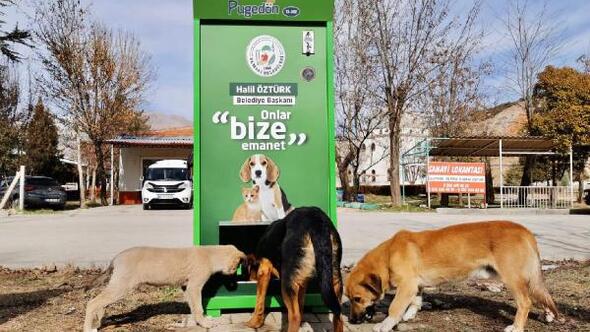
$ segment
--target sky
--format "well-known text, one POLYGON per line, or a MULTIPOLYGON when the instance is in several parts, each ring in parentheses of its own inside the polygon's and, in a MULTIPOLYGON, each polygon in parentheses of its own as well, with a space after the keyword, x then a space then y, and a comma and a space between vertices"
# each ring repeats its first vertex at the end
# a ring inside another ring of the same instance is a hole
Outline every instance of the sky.
MULTIPOLYGON (((146 51, 151 54, 152 63, 156 70, 157 76, 147 97, 145 110, 168 114, 180 115, 192 121, 193 97, 193 37, 192 0, 96 0, 91 6, 95 18, 116 29, 121 29, 135 34, 146 51)), ((482 5, 479 24, 484 29, 485 35, 477 61, 492 61, 494 69, 493 73, 485 78, 484 91, 492 104, 513 100, 517 97, 508 86, 505 71, 505 57, 511 46, 500 19, 506 11, 508 0, 486 0, 482 5)), ((558 27, 563 46, 551 64, 561 66, 566 65, 575 66, 577 58, 585 53, 590 53, 590 21, 587 16, 590 11, 590 0, 572 0, 558 1, 552 0, 547 2, 551 18, 558 27)), ((26 17, 28 0, 21 0, 20 8, 9 8, 4 18, 7 22, 4 28, 13 26, 15 22, 26 28, 29 23, 26 17)), ((468 9, 472 0, 452 0, 454 12, 461 13, 468 9)), ((539 10, 544 2, 539 0, 528 0, 533 13, 539 10)), ((32 57, 32 51, 24 49, 22 54, 32 57)), ((88 5, 90 0, 81 0, 88 5)), ((22 72, 26 66, 20 66, 22 72)), ((37 63, 33 68, 39 68, 37 63)))

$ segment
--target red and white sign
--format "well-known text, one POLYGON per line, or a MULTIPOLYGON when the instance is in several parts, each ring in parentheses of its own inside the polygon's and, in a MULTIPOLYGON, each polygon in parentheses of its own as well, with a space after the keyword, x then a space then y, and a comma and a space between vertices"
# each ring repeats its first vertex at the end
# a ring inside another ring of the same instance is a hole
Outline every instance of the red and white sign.
POLYGON ((456 193, 485 194, 485 163, 444 162, 430 162, 428 169, 428 183, 431 193, 456 193))

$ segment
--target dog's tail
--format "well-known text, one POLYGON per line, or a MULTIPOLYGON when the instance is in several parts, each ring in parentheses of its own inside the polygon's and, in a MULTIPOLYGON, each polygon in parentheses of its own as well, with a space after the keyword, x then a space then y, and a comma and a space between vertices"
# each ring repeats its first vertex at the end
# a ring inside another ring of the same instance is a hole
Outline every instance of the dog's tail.
POLYGON ((542 273, 541 266, 540 257, 536 242, 533 237, 531 245, 534 250, 534 256, 530 258, 533 259, 533 264, 530 264, 529 279, 529 292, 534 300, 546 311, 546 319, 550 321, 561 318, 557 308, 551 296, 546 287, 542 273), (552 317, 548 314, 551 313, 552 317))
POLYGON ((531 277, 531 279, 529 282, 529 291, 534 300, 542 307, 543 307, 547 313, 548 310, 554 317, 546 316, 548 321, 552 321, 554 318, 559 319, 561 318, 557 308, 554 302, 545 285, 541 271, 540 267, 531 277))
POLYGON ((336 293, 336 288, 339 288, 339 293, 342 294, 342 281, 340 269, 340 264, 342 255, 341 242, 337 232, 333 231, 330 219, 322 212, 323 220, 319 225, 320 229, 310 231, 311 242, 313 246, 316 263, 316 269, 322 298, 327 307, 332 311, 334 315, 341 315, 341 305, 339 296, 336 293))
POLYGON ((105 271, 104 271, 96 277, 92 279, 89 283, 84 286, 84 291, 86 292, 96 287, 106 284, 110 277, 113 271, 113 261, 111 261, 109 265, 105 271))

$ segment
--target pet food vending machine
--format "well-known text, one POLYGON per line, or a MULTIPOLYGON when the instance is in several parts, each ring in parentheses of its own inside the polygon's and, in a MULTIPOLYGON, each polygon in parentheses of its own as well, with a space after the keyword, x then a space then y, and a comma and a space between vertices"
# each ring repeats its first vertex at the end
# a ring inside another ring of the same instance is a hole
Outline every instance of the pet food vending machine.
MULTIPOLYGON (((257 242, 267 225, 279 215, 263 210, 278 196, 284 206, 318 206, 336 221, 333 53, 333 0, 194 0, 194 108, 194 245, 233 244, 246 253, 253 253, 257 242)), ((209 315, 216 316, 224 309, 254 308, 256 283, 248 280, 244 272, 237 282, 226 282, 220 277, 209 282, 204 291, 206 310, 209 315)), ((281 307, 279 283, 272 282, 266 307, 281 307)), ((311 291, 306 299, 306 307, 322 306, 320 295, 311 291)))

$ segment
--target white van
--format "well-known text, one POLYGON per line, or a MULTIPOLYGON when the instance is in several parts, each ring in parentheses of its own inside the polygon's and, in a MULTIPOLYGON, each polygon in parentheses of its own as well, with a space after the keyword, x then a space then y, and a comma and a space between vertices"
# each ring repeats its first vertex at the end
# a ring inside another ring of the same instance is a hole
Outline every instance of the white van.
POLYGON ((186 208, 192 208, 192 183, 186 160, 160 160, 149 166, 143 179, 142 194, 143 209, 149 209, 155 205, 177 205, 186 208))

